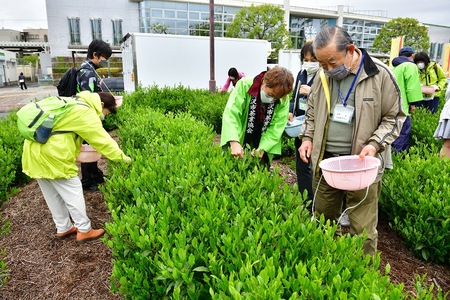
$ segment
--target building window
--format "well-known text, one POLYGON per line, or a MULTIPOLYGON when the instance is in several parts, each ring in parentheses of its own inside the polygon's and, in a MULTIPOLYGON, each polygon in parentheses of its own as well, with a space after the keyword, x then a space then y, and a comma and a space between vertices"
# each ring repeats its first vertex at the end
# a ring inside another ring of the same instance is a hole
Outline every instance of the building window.
POLYGON ((101 19, 99 18, 94 18, 90 20, 91 24, 92 39, 95 40, 95 39, 102 40, 101 23, 101 19))
POLYGON ((80 33, 80 22, 79 18, 69 18, 68 20, 69 26, 70 44, 73 45, 79 45, 81 44, 80 33))
POLYGON ((123 36, 122 31, 122 20, 120 19, 112 19, 113 38, 113 45, 119 45, 121 40, 123 36))
POLYGON ((319 32, 322 26, 328 26, 330 20, 326 19, 317 19, 306 17, 299 15, 290 15, 290 20, 289 33, 294 49, 301 49, 306 41, 314 39, 317 32, 319 32))
MULTIPOLYGON (((166 1, 144 0, 139 2, 140 32, 156 32, 153 28, 156 24, 165 27, 165 32, 169 34, 192 35, 209 36, 209 4, 203 4, 181 3, 173 1, 166 1)), ((224 37, 226 33, 226 29, 233 20, 235 14, 240 8, 217 5, 214 8, 214 19, 215 36, 224 37)))

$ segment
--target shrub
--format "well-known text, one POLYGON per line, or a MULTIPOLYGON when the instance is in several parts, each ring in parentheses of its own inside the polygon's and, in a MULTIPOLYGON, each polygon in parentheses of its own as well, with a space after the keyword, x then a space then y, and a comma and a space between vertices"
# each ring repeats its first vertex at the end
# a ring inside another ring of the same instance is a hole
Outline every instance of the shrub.
MULTIPOLYGON (((111 238, 105 241, 112 250, 114 257, 114 265, 111 279, 113 291, 119 291, 128 299, 161 299, 165 298, 184 299, 265 299, 332 298, 336 297, 366 299, 378 298, 404 299, 403 286, 390 283, 389 277, 379 272, 379 256, 363 258, 362 249, 363 237, 352 236, 335 237, 336 226, 331 226, 322 219, 313 223, 297 192, 292 192, 275 170, 272 174, 263 168, 250 156, 237 160, 210 142, 214 134, 211 127, 197 121, 188 114, 165 114, 143 107, 133 109, 132 116, 127 108, 118 115, 120 127, 118 133, 125 151, 135 159, 131 168, 110 162, 111 176, 107 182, 105 199, 112 214, 112 221, 105 226, 111 238)), ((432 293, 425 290, 424 295, 432 293)))
POLYGON ((186 88, 182 86, 161 88, 157 86, 142 88, 133 93, 126 99, 131 108, 142 107, 157 109, 166 112, 171 112, 177 114, 183 112, 188 112, 199 120, 203 121, 207 124, 212 125, 216 133, 220 133, 222 120, 222 116, 224 108, 228 99, 228 94, 211 94, 208 90, 192 89, 186 88))
POLYGON ((394 169, 386 171, 383 181, 382 195, 380 203, 383 213, 387 215, 394 229, 400 233, 415 254, 425 260, 450 264, 450 204, 448 200, 450 193, 450 187, 447 175, 450 171, 450 160, 442 160, 438 158, 439 149, 434 145, 423 145, 410 148, 409 155, 393 155, 394 169))
POLYGON ((17 118, 15 111, 8 114, 6 119, 0 120, 0 204, 7 199, 13 187, 19 184, 27 182, 29 179, 22 171, 21 161, 23 141, 24 141, 23 137, 18 133, 17 124, 17 118))

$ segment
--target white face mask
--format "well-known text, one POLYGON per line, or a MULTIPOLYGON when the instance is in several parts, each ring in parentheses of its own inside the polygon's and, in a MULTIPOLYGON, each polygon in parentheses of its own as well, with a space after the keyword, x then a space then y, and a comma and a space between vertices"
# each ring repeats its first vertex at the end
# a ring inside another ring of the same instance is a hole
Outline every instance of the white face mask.
POLYGON ((100 115, 100 119, 103 121, 105 118, 105 116, 102 112, 100 115))
POLYGON ((421 62, 417 64, 417 67, 421 70, 423 70, 425 68, 425 64, 422 62, 421 62))
POLYGON ((262 102, 268 104, 274 103, 276 100, 275 98, 271 97, 268 96, 262 88, 260 91, 260 97, 262 102))
POLYGON ((302 71, 306 70, 306 71, 308 75, 312 75, 316 73, 318 71, 319 67, 319 62, 303 62, 302 67, 302 71))

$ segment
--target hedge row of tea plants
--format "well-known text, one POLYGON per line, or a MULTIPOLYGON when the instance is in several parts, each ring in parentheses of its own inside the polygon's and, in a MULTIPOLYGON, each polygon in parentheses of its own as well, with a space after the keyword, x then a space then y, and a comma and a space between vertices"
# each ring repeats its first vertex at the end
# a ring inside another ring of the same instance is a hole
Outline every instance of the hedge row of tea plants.
MULTIPOLYGON (((19 190, 15 186, 27 181, 29 179, 22 173, 21 162, 23 139, 18 133, 16 123, 16 114, 8 114, 5 119, 0 120, 0 206, 6 201, 11 194, 16 192, 19 190)), ((3 259, 6 249, 0 249, 0 288, 6 283, 9 276, 9 271, 6 264, 3 259)), ((10 231, 9 221, 3 218, 3 215, 0 211, 0 235, 6 234, 10 231)))
POLYGON ((18 190, 13 187, 28 181, 28 177, 22 173, 21 158, 22 154, 23 138, 18 132, 16 123, 17 119, 15 113, 9 113, 5 119, 0 120, 0 205, 13 193, 18 190))
POLYGON ((450 184, 448 174, 450 174, 450 160, 446 159, 442 160, 438 156, 442 142, 434 139, 433 135, 439 120, 439 114, 432 114, 424 110, 420 109, 415 111, 412 118, 412 129, 411 142, 412 146, 407 154, 393 155, 394 169, 386 171, 383 180, 382 196, 380 200, 380 204, 383 214, 386 215, 392 227, 400 233, 411 250, 419 257, 427 261, 431 261, 443 264, 450 264, 450 184))
MULTIPOLYGON (((247 294, 269 286, 283 287, 276 291, 295 297, 298 286, 311 291, 321 286, 323 295, 330 295, 331 282, 341 288, 343 278, 357 278, 362 270, 369 273, 367 280, 380 283, 375 286, 359 281, 342 287, 343 297, 350 289, 355 296, 358 284, 365 284, 358 295, 366 295, 373 288, 374 295, 396 295, 397 291, 404 297, 400 287, 391 286, 388 278, 377 273, 379 258, 372 262, 356 260, 357 266, 349 267, 347 262, 360 254, 360 241, 358 237, 338 239, 337 243, 331 240, 336 228, 310 222, 296 194, 286 187, 281 188, 281 179, 275 174, 269 175, 251 167, 256 163, 248 157, 243 160, 234 160, 212 143, 215 134, 220 132, 222 114, 228 94, 212 95, 205 91, 187 89, 183 87, 169 88, 151 87, 126 96, 125 103, 118 116, 106 120, 107 127, 116 128, 119 124, 122 145, 135 160, 132 168, 113 163, 109 166, 114 174, 107 187, 107 197, 114 220, 109 229, 113 237, 109 243, 116 256, 113 283, 122 293, 131 297, 135 288, 159 292, 166 286, 165 295, 192 295, 191 289, 213 298, 239 297, 248 298, 247 294), (180 254, 175 253, 179 247, 172 247, 169 254, 166 245, 178 245, 178 240, 187 233, 191 234, 184 244, 188 247, 185 267, 180 269, 180 254), (237 263, 224 250, 238 238, 238 244, 231 250, 237 263), (249 229, 236 235, 235 230, 240 221, 249 229), (259 259, 253 262, 247 258, 249 251, 257 252, 259 259), (301 233, 289 231, 288 224, 300 228, 301 233), (378 294, 379 286, 389 286, 384 294, 378 294), (322 268, 333 271, 322 279, 322 268), (301 261, 296 261, 296 251, 302 251, 301 261), (134 259, 150 264, 142 268, 134 259), (252 244, 255 236, 264 241, 256 244, 252 244), (204 213, 219 214, 204 219, 204 213), (160 232, 155 242, 152 230, 160 232), (346 242, 356 248, 347 249, 346 242), (343 257, 341 252, 354 253, 343 257), (160 227, 166 223, 169 229, 160 227), (332 262, 326 261, 330 255, 332 262)), ((23 139, 17 134, 15 115, 11 114, 7 119, 0 121, 0 193, 3 201, 16 186, 28 180, 21 170, 20 164, 23 139)), ((405 222, 393 213, 388 215, 397 230, 426 229, 426 225, 416 227, 414 216, 419 214, 420 208, 412 209, 414 201, 405 193, 401 207, 394 207, 399 201, 386 202, 387 197, 380 201, 383 211, 402 211, 409 221, 405 222)), ((414 114, 412 144, 425 141, 427 145, 437 142, 429 137, 438 121, 420 112, 414 114)), ((396 168, 386 174, 384 191, 386 196, 396 187, 396 182, 406 182, 405 178, 395 175, 400 168, 398 157, 394 156, 396 168)), ((420 254, 433 259, 448 250, 430 251, 431 244, 421 241, 420 254)), ((430 297, 432 288, 423 288, 424 278, 417 278, 418 297, 430 297)), ((283 156, 290 156, 293 140, 284 139, 283 156)), ((433 236, 439 236, 437 222, 432 222, 433 236)), ((416 243, 410 240, 411 234, 402 234, 413 249, 416 243)), ((435 237, 437 246, 443 239, 435 237)), ((420 163, 423 158, 413 157, 420 163)), ((444 204, 442 212, 449 207, 444 204)), ((427 235, 420 232, 421 239, 427 235)), ((433 164, 441 163, 434 159, 433 164)))
POLYGON ((162 87, 154 86, 141 89, 127 96, 127 104, 129 108, 146 107, 156 109, 160 109, 164 112, 180 113, 181 112, 190 112, 193 116, 202 121, 213 126, 215 132, 220 133, 222 121, 222 116, 229 94, 227 93, 217 94, 211 94, 208 90, 192 89, 181 86, 175 87, 162 87))
MULTIPOLYGON (((403 291, 403 285, 392 284, 388 276, 389 268, 380 274, 380 257, 363 257, 362 248, 363 238, 355 236, 336 237, 336 227, 321 220, 313 222, 297 191, 283 184, 283 178, 262 168, 249 155, 242 159, 235 159, 212 142, 215 135, 214 128, 186 113, 173 114, 150 109, 147 105, 140 107, 126 98, 118 117, 118 134, 122 148, 133 158, 132 167, 111 162, 108 167, 110 176, 105 187, 105 197, 112 215, 112 221, 105 225, 110 238, 104 240, 113 252, 112 289, 131 299, 330 299, 338 297, 342 299, 406 299, 409 295, 403 291)), ((423 288, 423 279, 417 278, 417 298, 433 299, 433 287, 423 288)))
MULTIPOLYGON (((9 272, 7 264, 5 263, 3 258, 6 254, 6 249, 0 249, 0 289, 7 281, 9 277, 9 272)), ((7 234, 10 232, 10 225, 8 220, 6 220, 2 217, 2 213, 0 213, 0 235, 7 234)))

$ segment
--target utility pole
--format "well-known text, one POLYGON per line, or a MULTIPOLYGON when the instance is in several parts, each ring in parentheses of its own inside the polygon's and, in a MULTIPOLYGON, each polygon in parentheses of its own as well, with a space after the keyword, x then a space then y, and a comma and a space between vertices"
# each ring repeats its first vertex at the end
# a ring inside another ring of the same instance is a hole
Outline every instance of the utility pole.
POLYGON ((211 93, 215 93, 216 92, 215 71, 215 56, 214 35, 214 0, 210 0, 209 2, 210 28, 209 34, 210 38, 210 72, 209 89, 211 93))

